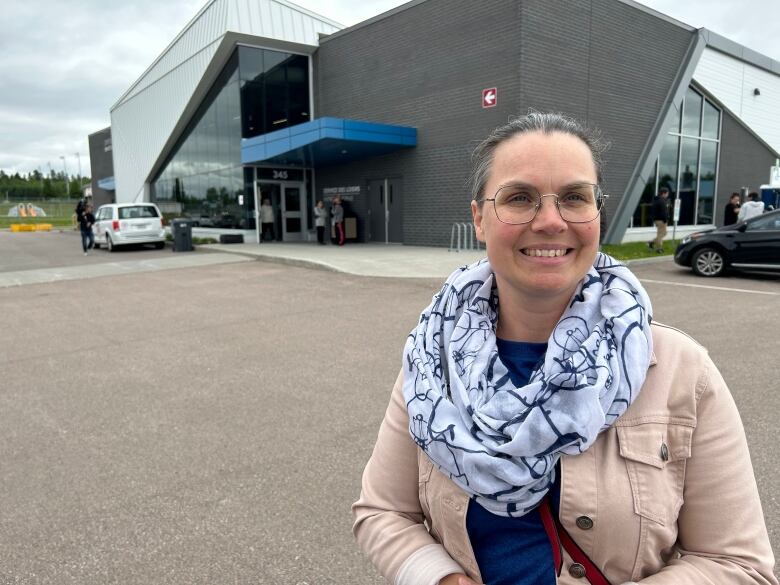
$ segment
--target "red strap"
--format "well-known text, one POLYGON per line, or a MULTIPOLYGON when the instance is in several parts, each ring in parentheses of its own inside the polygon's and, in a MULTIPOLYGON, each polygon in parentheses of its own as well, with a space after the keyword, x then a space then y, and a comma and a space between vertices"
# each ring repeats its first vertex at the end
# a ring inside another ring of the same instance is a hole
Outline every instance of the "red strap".
POLYGON ((557 576, 561 576, 562 564, 562 559, 561 542, 559 538, 555 520, 549 503, 549 499, 546 495, 541 504, 539 510, 540 511, 541 519, 552 548, 555 571, 557 576))
POLYGON ((553 549, 553 556, 557 575, 560 576, 562 567, 561 546, 565 549, 574 562, 582 565, 585 569, 585 579, 592 585, 611 585, 607 579, 598 567, 578 545, 572 538, 560 522, 559 518, 552 512, 549 502, 549 497, 546 495, 540 506, 540 512, 542 521, 553 549))

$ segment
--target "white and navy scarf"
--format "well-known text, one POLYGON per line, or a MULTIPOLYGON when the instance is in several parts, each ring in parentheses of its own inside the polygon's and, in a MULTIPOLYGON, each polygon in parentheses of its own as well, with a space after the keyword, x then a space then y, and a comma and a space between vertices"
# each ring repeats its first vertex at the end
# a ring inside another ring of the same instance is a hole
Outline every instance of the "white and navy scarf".
POLYGON ((637 279, 626 267, 609 256, 599 253, 551 334, 544 360, 536 367, 527 385, 517 388, 511 381, 506 367, 498 357, 495 332, 499 302, 492 268, 486 259, 454 271, 421 316, 418 326, 410 333, 404 351, 404 394, 407 404, 411 437, 439 468, 490 512, 505 516, 521 516, 539 503, 555 480, 555 466, 562 453, 577 454, 586 450, 634 401, 644 381, 652 352, 650 325, 652 308, 648 296, 637 279))

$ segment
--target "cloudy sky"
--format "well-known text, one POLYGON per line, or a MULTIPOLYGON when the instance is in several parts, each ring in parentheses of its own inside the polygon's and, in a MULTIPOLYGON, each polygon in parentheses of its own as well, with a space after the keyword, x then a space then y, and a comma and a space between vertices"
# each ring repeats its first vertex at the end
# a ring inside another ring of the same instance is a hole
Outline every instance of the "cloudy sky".
MULTIPOLYGON (((0 168, 8 172, 28 172, 37 168, 47 173, 49 166, 60 171, 65 163, 68 174, 77 175, 80 160, 82 175, 89 175, 87 135, 109 125, 109 108, 143 72, 206 2, 202 0, 125 0, 119 3, 100 0, 75 0, 69 3, 58 0, 0 0, 4 23, 0 37, 0 168)), ((780 43, 777 39, 780 23, 777 0, 642 0, 644 4, 695 27, 706 27, 780 61, 780 43)), ((297 4, 346 25, 357 23, 403 3, 392 0, 299 0, 297 4)))

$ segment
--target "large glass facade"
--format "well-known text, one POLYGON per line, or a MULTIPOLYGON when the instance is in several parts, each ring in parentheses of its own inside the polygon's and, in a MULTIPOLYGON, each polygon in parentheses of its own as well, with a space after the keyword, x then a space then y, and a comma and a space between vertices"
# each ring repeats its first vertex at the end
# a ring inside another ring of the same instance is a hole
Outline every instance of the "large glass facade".
POLYGON ((241 139, 266 133, 309 120, 309 64, 306 56, 239 45, 211 88, 152 184, 152 198, 167 216, 190 217, 201 227, 255 229, 254 200, 251 177, 252 169, 244 169, 241 163, 241 139))
POLYGON ((654 196, 660 187, 665 186, 670 190, 669 204, 671 209, 676 200, 680 199, 680 213, 678 225, 712 224, 713 220, 714 198, 716 186, 721 111, 700 93, 690 86, 676 115, 669 127, 651 176, 646 184, 632 218, 630 227, 652 227, 651 209, 654 196))

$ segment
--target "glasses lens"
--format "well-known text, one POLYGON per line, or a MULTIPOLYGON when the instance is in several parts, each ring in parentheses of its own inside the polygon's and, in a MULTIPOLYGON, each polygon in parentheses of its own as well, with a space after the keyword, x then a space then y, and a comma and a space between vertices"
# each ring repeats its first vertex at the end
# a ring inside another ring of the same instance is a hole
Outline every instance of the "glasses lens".
POLYGON ((539 204, 540 196, 538 192, 531 188, 520 186, 505 186, 500 189, 495 197, 495 208, 498 219, 503 223, 514 224, 520 224, 530 222, 534 217, 539 204))
POLYGON ((570 187, 558 194, 558 205, 561 216, 566 222, 587 222, 593 220, 598 216, 602 202, 602 199, 596 185, 585 184, 570 187))

